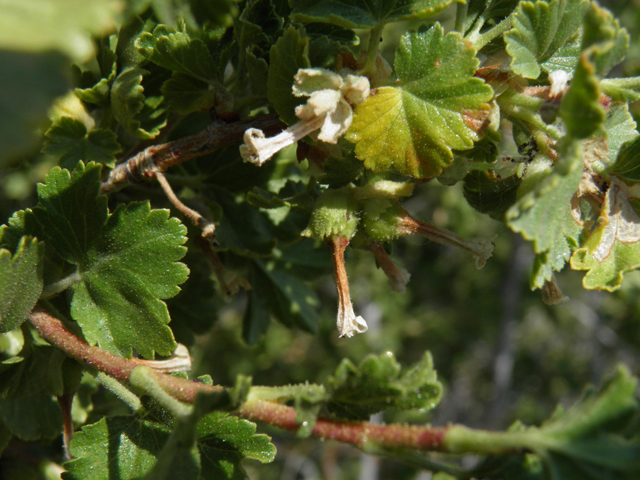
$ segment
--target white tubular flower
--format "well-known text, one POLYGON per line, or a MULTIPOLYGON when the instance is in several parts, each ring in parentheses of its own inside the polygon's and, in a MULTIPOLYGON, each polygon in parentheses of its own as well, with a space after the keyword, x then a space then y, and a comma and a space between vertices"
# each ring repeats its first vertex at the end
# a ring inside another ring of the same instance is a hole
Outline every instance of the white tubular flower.
POLYGON ((244 160, 261 165, 279 151, 315 131, 320 130, 317 136, 318 140, 333 144, 347 131, 351 124, 353 117, 352 105, 357 105, 366 99, 370 92, 369 80, 365 77, 350 75, 342 76, 326 69, 300 69, 294 78, 293 92, 296 97, 308 96, 307 104, 297 106, 295 112, 300 121, 274 137, 266 138, 260 129, 248 129, 244 136, 244 143, 239 149, 244 160))
POLYGON ((331 247, 333 255, 336 284, 339 306, 338 304, 337 325, 340 338, 344 337, 351 338, 354 334, 365 332, 368 328, 366 321, 360 316, 355 315, 351 301, 350 296, 348 280, 344 263, 344 252, 349 242, 345 237, 336 236, 331 239, 331 247))
POLYGON ((559 97, 564 94, 564 92, 567 87, 569 82, 572 78, 572 74, 566 72, 562 70, 556 70, 549 73, 548 78, 550 83, 550 87, 549 98, 554 99, 559 97))

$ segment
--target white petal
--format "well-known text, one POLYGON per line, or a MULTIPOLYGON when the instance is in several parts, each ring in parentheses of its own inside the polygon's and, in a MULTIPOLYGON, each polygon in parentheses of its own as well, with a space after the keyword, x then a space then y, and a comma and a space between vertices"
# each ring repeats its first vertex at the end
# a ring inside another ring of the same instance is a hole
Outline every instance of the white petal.
POLYGON ((341 99, 341 93, 337 90, 320 90, 313 93, 308 99, 306 104, 296 107, 295 112, 297 117, 303 120, 307 120, 313 117, 321 116, 333 111, 336 109, 341 99))
POLYGON ((337 143, 338 139, 346 132, 352 123, 353 115, 351 107, 343 100, 339 102, 339 103, 336 109, 325 117, 324 122, 318 135, 318 139, 325 142, 333 144, 337 143))
POLYGON ((357 105, 363 102, 370 94, 370 83, 367 77, 362 76, 348 75, 345 80, 345 84, 341 89, 347 102, 352 105, 357 105))
POLYGON ((339 90, 343 84, 342 77, 334 72, 324 69, 317 68, 313 69, 299 69, 294 78, 295 83, 292 90, 295 96, 311 96, 315 91, 327 89, 335 90, 339 90))

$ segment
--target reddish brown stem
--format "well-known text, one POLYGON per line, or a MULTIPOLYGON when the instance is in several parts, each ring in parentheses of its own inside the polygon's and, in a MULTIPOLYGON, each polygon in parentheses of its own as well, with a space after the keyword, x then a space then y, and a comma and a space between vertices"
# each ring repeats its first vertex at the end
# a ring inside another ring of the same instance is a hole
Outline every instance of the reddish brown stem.
POLYGON ((118 185, 141 180, 147 177, 153 177, 155 172, 162 172, 173 166, 231 145, 240 145, 243 141, 244 132, 251 127, 263 130, 267 134, 276 133, 286 128, 285 124, 280 121, 277 115, 264 115, 229 124, 218 121, 212 124, 200 133, 171 142, 149 147, 115 167, 101 186, 101 193, 106 193, 112 190, 118 185))
MULTIPOLYGON (((334 440, 361 447, 369 443, 385 448, 408 448, 429 451, 443 451, 447 448, 443 443, 449 427, 429 427, 402 425, 378 425, 367 422, 346 422, 321 417, 317 420, 311 434, 317 438, 334 440)), ((29 317, 31 323, 46 340, 72 357, 127 384, 131 373, 139 365, 132 359, 123 359, 94 346, 90 346, 67 329, 61 321, 40 308, 36 308, 29 317)), ((235 414, 242 417, 295 432, 300 426, 296 421, 296 412, 293 407, 261 400, 244 403, 235 414)), ((158 383, 168 393, 178 400, 190 403, 194 401, 198 392, 221 392, 225 388, 218 386, 210 386, 165 374, 154 372, 158 383)))

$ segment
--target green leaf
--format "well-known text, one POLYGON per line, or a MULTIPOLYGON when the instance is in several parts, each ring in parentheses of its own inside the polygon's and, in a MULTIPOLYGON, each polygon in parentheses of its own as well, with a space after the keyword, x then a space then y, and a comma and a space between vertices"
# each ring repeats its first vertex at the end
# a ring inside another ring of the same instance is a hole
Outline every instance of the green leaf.
POLYGON ((514 72, 527 78, 535 79, 539 77, 542 69, 547 72, 560 68, 569 72, 573 69, 566 61, 558 61, 558 58, 571 58, 572 55, 562 49, 576 33, 581 25, 590 3, 586 0, 541 0, 534 3, 525 1, 520 3, 516 11, 514 19, 514 28, 505 34, 506 50, 512 58, 511 67, 514 72))
POLYGON ((60 435, 62 428, 62 415, 59 405, 52 397, 40 394, 36 394, 8 399, 0 399, 0 419, 13 435, 25 441, 33 441, 45 438, 54 438, 60 435))
MULTIPOLYGON (((137 418, 137 417, 106 417, 95 424, 83 427, 82 431, 76 433, 71 444, 71 452, 75 459, 65 464, 68 471, 62 475, 65 480, 98 480, 113 479, 124 480, 140 478, 151 471, 170 433, 166 426, 137 418)), ((214 478, 238 480, 246 478, 246 473, 241 464, 241 459, 250 458, 265 462, 271 462, 275 455, 275 448, 270 442, 269 436, 255 434, 255 424, 215 411, 198 422, 196 431, 197 453, 199 457, 201 470, 197 476, 185 476, 188 472, 178 472, 170 478, 191 479, 207 479, 214 478)))
POLYGON ((144 91, 142 84, 143 77, 150 72, 135 66, 124 70, 116 77, 111 88, 111 105, 114 116, 119 123, 130 133, 141 139, 151 139, 158 135, 161 129, 166 123, 166 118, 153 99, 145 98, 144 91))
POLYGON ((299 121, 294 112, 294 108, 305 101, 293 95, 292 88, 294 77, 299 69, 309 68, 311 66, 308 57, 308 37, 303 38, 297 29, 289 27, 270 50, 270 58, 267 81, 267 96, 269 101, 274 107, 279 116, 288 124, 293 124, 299 121))
POLYGON ((293 8, 292 17, 294 21, 303 23, 318 22, 330 23, 347 28, 371 28, 393 22, 408 20, 421 20, 435 15, 455 1, 453 0, 374 0, 370 1, 362 0, 357 0, 349 2, 344 2, 336 0, 290 0, 293 8))
POLYGON ((0 332, 6 332, 18 327, 25 321, 39 298, 43 287, 43 268, 44 244, 31 237, 24 236, 21 240, 14 254, 7 250, 0 247, 0 332))
POLYGON ((583 147, 583 156, 586 164, 595 172, 601 175, 608 176, 608 171, 617 160, 620 150, 624 144, 633 140, 639 135, 636 129, 636 124, 632 117, 626 104, 622 104, 616 103, 611 105, 606 115, 606 119, 602 128, 591 137, 582 143, 583 147))
POLYGON ((187 75, 178 73, 174 73, 171 79, 167 80, 162 87, 162 93, 166 102, 172 110, 181 115, 186 115, 193 112, 206 110, 210 108, 215 104, 216 92, 209 83, 203 82, 187 75))
POLYGON ((47 139, 43 148, 43 153, 60 156, 61 167, 71 170, 77 165, 78 161, 82 161, 86 164, 90 162, 100 163, 112 168, 116 162, 115 155, 122 150, 117 140, 117 136, 113 131, 104 129, 95 129, 88 132, 84 123, 79 120, 68 117, 62 117, 45 132, 47 139))
POLYGON ((135 44, 137 49, 147 60, 174 72, 189 76, 202 82, 217 83, 218 71, 215 61, 203 40, 196 38, 191 38, 188 33, 180 31, 172 32, 164 25, 159 25, 150 33, 144 33, 137 39, 135 44))
POLYGON ((276 448, 270 441, 270 437, 263 434, 256 434, 256 424, 218 411, 206 416, 198 423, 197 430, 198 446, 201 454, 202 464, 201 478, 245 478, 246 474, 240 463, 243 458, 249 458, 265 463, 270 463, 275 458, 276 448))
POLYGON ((605 94, 613 98, 615 101, 628 103, 636 101, 640 99, 640 77, 632 77, 628 78, 623 78, 605 79, 601 81, 601 88, 605 94))
POLYGON ((633 140, 622 145, 616 160, 610 167, 607 172, 614 175, 620 178, 629 185, 640 183, 640 136, 638 136, 633 140))
POLYGON ((560 114, 566 125, 568 134, 573 138, 582 139, 589 137, 601 126, 605 119, 605 112, 600 102, 600 93, 594 67, 588 59, 586 54, 582 54, 579 61, 569 88, 562 100, 560 108, 560 114))
POLYGON ((559 270, 569 258, 573 247, 577 242, 577 236, 580 230, 571 215, 571 200, 578 188, 582 175, 582 158, 580 152, 580 145, 575 142, 566 145, 560 152, 560 158, 553 170, 541 179, 535 188, 524 195, 508 210, 506 215, 507 225, 514 231, 522 234, 525 239, 533 242, 534 252, 538 254, 546 253, 553 261, 552 265, 554 269, 559 270))
POLYGON ((378 356, 370 355, 363 360, 357 368, 348 358, 342 361, 333 376, 329 377, 325 383, 329 397, 327 407, 332 413, 342 417, 356 419, 368 419, 370 415, 390 408, 402 410, 417 409, 432 409, 439 403, 443 387, 437 379, 430 353, 426 353, 421 361, 404 371, 390 352, 378 356))
POLYGON ((60 349, 46 345, 37 345, 42 340, 33 338, 27 328, 23 338, 23 346, 18 355, 5 359, 0 364, 0 398, 8 399, 38 395, 59 396, 74 390, 80 379, 79 364, 65 355, 60 349))
POLYGON ((517 198, 517 192, 522 180, 516 175, 503 179, 498 179, 485 172, 476 170, 469 173, 464 179, 464 197, 470 205, 481 213, 485 213, 497 220, 503 221, 506 212, 515 202, 517 198))
POLYGON ((114 29, 120 6, 116 1, 89 0, 80 2, 73 0, 8 0, 4 5, 3 14, 0 19, 0 49, 39 53, 54 50, 60 51, 79 63, 89 60, 93 54, 92 34, 100 35, 114 29))
POLYGON ((265 256, 270 254, 277 242, 273 229, 273 225, 262 211, 261 212, 247 203, 234 198, 226 192, 216 188, 215 198, 223 211, 223 216, 216 228, 216 238, 222 248, 244 256, 265 256))
POLYGON ((637 391, 638 383, 625 367, 619 367, 614 376, 597 392, 593 390, 587 392, 582 399, 565 412, 560 411, 539 428, 539 435, 547 452, 554 454, 545 459, 545 455, 541 455, 551 473, 564 470, 561 462, 579 463, 581 472, 571 472, 570 478, 596 480, 602 478, 636 478, 640 473, 640 446, 635 442, 627 440, 620 434, 626 426, 629 419, 638 409, 637 391))
POLYGON ((324 174, 317 179, 320 184, 328 185, 333 188, 339 188, 349 184, 357 180, 364 171, 364 164, 352 154, 342 158, 331 156, 323 162, 322 167, 324 174))
POLYGON ((312 333, 316 332, 319 319, 315 309, 319 303, 314 291, 304 284, 298 277, 287 271, 286 266, 279 262, 272 261, 267 263, 255 258, 251 264, 249 281, 252 287, 249 298, 249 304, 243 320, 243 336, 248 343, 255 343, 267 329, 272 315, 284 324, 290 327, 296 327, 312 333))
POLYGON ((176 262, 185 255, 186 228, 175 218, 169 218, 169 210, 151 210, 148 202, 123 204, 108 218, 101 235, 89 249, 79 271, 80 282, 71 287, 74 293, 71 308, 71 315, 79 323, 88 342, 124 357, 131 357, 133 347, 146 358, 153 358, 155 352, 168 356, 176 347, 171 330, 166 325, 170 320, 166 304, 160 300, 175 296, 179 291, 178 285, 187 280, 188 270, 184 264, 176 262))
POLYGON ((625 58, 629 48, 629 36, 626 30, 620 26, 618 21, 614 18, 608 10, 599 7, 596 3, 592 3, 584 19, 584 29, 582 45, 583 50, 591 47, 589 51, 591 61, 594 65, 596 74, 601 77, 606 75, 625 58))
POLYGON ((23 155, 39 148, 40 136, 37 131, 47 126, 47 111, 56 97, 63 95, 71 87, 68 72, 68 60, 62 55, 56 52, 38 53, 25 53, 0 50, 0 63, 3 67, 0 77, 0 89, 3 93, 0 102, 0 168, 24 159, 23 155))
POLYGON ((26 226, 43 240, 68 262, 78 265, 82 264, 89 248, 99 236, 108 215, 106 196, 99 196, 101 166, 94 163, 87 164, 79 163, 72 173, 65 169, 55 167, 45 176, 44 183, 38 185, 39 204, 33 210, 33 215, 26 216, 26 226), (37 225, 30 225, 34 218, 37 225))
POLYGON ((152 468, 155 461, 155 456, 169 436, 169 431, 159 425, 149 422, 142 421, 133 416, 127 417, 121 416, 104 418, 97 423, 83 427, 81 431, 75 433, 70 446, 70 452, 75 459, 65 464, 66 471, 62 477, 66 480, 113 480, 126 480, 139 478, 152 468))
POLYGON ((357 107, 353 122, 345 138, 356 144, 355 151, 358 158, 364 161, 366 167, 376 171, 384 171, 393 167, 400 173, 420 178, 428 178, 436 176, 453 161, 452 149, 470 149, 479 138, 477 132, 483 119, 490 112, 487 103, 493 96, 493 90, 480 79, 474 77, 478 62, 472 47, 466 44, 458 33, 450 33, 444 36, 442 26, 436 24, 426 32, 408 34, 403 37, 395 59, 395 68, 401 84, 397 87, 383 87, 357 107))

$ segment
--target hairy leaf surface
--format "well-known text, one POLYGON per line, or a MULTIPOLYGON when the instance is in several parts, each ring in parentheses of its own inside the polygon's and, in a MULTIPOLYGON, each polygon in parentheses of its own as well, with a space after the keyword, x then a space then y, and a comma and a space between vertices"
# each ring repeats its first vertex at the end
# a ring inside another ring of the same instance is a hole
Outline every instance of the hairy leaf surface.
POLYGON ((396 72, 400 80, 400 86, 379 88, 376 95, 371 96, 356 109, 353 122, 345 138, 356 144, 356 156, 364 162, 366 167, 376 171, 384 171, 393 167, 401 173, 419 178, 428 178, 436 176, 453 161, 452 149, 470 149, 479 138, 478 131, 489 112, 488 101, 493 97, 493 90, 480 79, 474 77, 478 63, 473 48, 465 44, 458 33, 450 33, 445 36, 441 25, 437 24, 426 32, 418 34, 412 33, 403 37, 395 59, 396 72))
MULTIPOLYGON (((90 480, 118 479, 123 480, 141 478, 153 468, 157 457, 170 434, 170 430, 164 425, 143 420, 133 416, 129 417, 120 416, 105 418, 95 424, 83 427, 82 431, 76 434, 71 445, 71 451, 75 459, 65 465, 68 471, 62 477, 67 480, 75 479, 90 480)), ((237 480, 246 478, 246 473, 240 463, 243 458, 250 458, 269 463, 275 455, 275 449, 267 435, 255 435, 255 424, 217 411, 204 417, 196 426, 197 455, 200 462, 200 470, 196 478, 203 480, 213 478, 237 480)), ((179 476, 170 478, 194 479, 176 471, 179 476)))
POLYGON ((512 58, 511 67, 514 72, 528 78, 538 78, 542 70, 548 72, 559 68, 571 72, 572 66, 568 62, 558 61, 559 58, 576 56, 562 50, 577 32, 590 3, 586 0, 542 0, 534 2, 521 2, 516 11, 514 22, 514 28, 505 34, 506 50, 512 58))
POLYGON ((348 418, 368 419, 370 415, 390 408, 404 409, 430 409, 436 407, 442 393, 442 386, 437 379, 430 353, 426 353, 422 360, 404 371, 391 353, 386 353, 379 356, 369 356, 356 367, 349 359, 343 360, 333 376, 325 382, 329 396, 327 407, 334 414, 348 418))
POLYGON ((78 161, 82 161, 86 164, 90 162, 100 163, 112 168, 116 162, 115 155, 121 151, 116 135, 113 131, 99 128, 88 132, 84 123, 79 120, 68 117, 62 117, 51 126, 45 133, 47 140, 43 148, 43 153, 60 156, 60 163, 62 167, 71 170, 77 165, 78 161))
POLYGON ((123 356, 130 357, 134 348, 145 357, 152 358, 155 352, 168 356, 176 346, 171 330, 165 325, 170 321, 166 304, 160 300, 172 297, 179 292, 178 285, 186 280, 188 273, 186 266, 176 261, 185 255, 186 228, 175 218, 170 218, 167 210, 151 210, 147 202, 120 206, 108 219, 101 235, 88 251, 80 272, 81 281, 73 286, 74 295, 71 307, 72 316, 81 326, 88 342, 123 356))
POLYGON ((40 296, 43 286, 43 268, 44 244, 31 237, 24 237, 20 240, 15 253, 0 247, 0 332, 6 332, 20 326, 27 318, 40 296))

